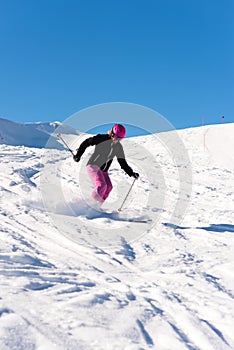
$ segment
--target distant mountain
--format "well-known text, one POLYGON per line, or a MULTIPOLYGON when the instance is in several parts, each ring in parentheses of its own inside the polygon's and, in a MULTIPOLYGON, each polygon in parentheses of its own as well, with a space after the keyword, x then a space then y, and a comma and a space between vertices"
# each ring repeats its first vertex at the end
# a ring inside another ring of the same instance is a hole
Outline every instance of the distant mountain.
POLYGON ((59 122, 47 122, 25 123, 20 123, 11 121, 6 119, 0 118, 0 144, 3 144, 17 146, 24 146, 28 147, 41 148, 45 147, 48 141, 50 140, 48 148, 64 149, 64 147, 58 141, 56 136, 56 132, 64 134, 71 134, 75 135, 78 133, 70 127, 59 122))

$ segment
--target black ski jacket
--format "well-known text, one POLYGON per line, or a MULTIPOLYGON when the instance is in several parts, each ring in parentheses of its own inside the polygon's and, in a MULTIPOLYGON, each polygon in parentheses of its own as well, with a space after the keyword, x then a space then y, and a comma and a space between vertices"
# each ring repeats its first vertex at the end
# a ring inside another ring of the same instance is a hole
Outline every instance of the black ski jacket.
POLYGON ((103 171, 107 172, 115 156, 116 157, 121 167, 129 176, 133 176, 133 171, 131 167, 127 163, 125 157, 123 148, 120 142, 114 142, 108 134, 99 134, 89 138, 82 142, 78 150, 77 151, 76 158, 80 159, 87 147, 91 146, 95 146, 94 152, 89 159, 87 164, 96 165, 103 171))

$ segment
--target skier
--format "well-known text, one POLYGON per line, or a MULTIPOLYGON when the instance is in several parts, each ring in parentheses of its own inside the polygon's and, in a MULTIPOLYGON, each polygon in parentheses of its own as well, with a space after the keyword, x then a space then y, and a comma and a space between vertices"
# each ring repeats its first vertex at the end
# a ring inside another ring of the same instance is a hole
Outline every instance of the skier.
POLYGON ((92 197, 95 203, 98 204, 97 207, 102 205, 109 195, 113 187, 109 176, 108 171, 115 155, 122 169, 131 177, 138 178, 139 174, 133 171, 131 167, 126 163, 123 147, 120 141, 124 138, 126 134, 126 130, 124 126, 120 124, 115 124, 109 132, 108 134, 98 134, 83 141, 78 149, 77 148, 77 153, 73 156, 74 161, 78 162, 88 146, 95 146, 94 151, 87 163, 87 170, 95 188, 92 194, 92 197))

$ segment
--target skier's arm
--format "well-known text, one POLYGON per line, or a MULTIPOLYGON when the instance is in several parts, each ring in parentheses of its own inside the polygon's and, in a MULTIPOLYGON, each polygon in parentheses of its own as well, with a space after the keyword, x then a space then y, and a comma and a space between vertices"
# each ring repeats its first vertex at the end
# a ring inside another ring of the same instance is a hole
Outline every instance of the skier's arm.
POLYGON ((122 158, 117 158, 120 165, 123 170, 130 176, 134 175, 133 174, 133 171, 131 167, 127 164, 126 159, 122 158))
POLYGON ((97 144, 97 137, 99 135, 97 135, 93 137, 91 137, 83 141, 77 150, 77 153, 73 156, 75 157, 73 157, 76 162, 80 162, 79 161, 81 157, 85 151, 87 147, 92 146, 96 144, 97 144))
POLYGON ((121 167, 130 177, 132 176, 136 178, 140 177, 139 176, 139 174, 135 173, 132 169, 128 164, 125 158, 124 150, 123 149, 122 145, 119 145, 118 153, 117 155, 117 159, 121 167))

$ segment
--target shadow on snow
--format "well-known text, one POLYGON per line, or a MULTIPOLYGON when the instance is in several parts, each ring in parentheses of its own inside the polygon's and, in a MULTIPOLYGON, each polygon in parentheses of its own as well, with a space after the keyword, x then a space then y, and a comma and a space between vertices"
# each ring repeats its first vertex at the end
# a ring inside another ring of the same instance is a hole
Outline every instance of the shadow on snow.
POLYGON ((163 223, 164 226, 167 227, 171 228, 175 230, 179 230, 194 229, 202 229, 206 231, 213 232, 221 232, 219 233, 229 232, 234 233, 234 225, 228 224, 210 224, 209 226, 205 227, 187 227, 176 225, 169 223, 163 223))

